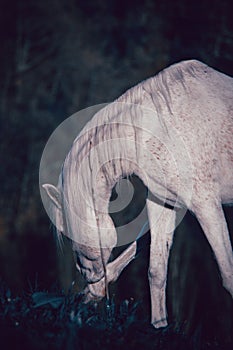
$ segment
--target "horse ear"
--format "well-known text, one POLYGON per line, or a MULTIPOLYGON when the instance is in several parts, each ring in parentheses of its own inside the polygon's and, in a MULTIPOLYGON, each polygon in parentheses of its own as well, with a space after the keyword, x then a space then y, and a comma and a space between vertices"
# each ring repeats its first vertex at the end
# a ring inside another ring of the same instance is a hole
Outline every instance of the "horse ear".
POLYGON ((61 209, 61 194, 59 190, 54 186, 50 184, 43 184, 42 186, 45 190, 49 198, 52 200, 53 204, 55 204, 58 209, 61 209))
POLYGON ((54 186, 50 184, 44 184, 41 186, 45 189, 46 193, 50 199, 51 201, 51 207, 49 211, 50 211, 50 218, 56 227, 58 231, 63 232, 64 227, 63 226, 62 208, 61 201, 61 194, 59 190, 54 186))

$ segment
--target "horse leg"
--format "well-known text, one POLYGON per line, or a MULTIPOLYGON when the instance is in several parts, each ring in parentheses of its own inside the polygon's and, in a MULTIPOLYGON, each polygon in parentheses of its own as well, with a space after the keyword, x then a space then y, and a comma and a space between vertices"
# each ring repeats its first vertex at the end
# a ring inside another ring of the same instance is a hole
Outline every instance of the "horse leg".
POLYGON ((222 278, 223 286, 228 290, 233 298, 233 259, 232 248, 228 229, 224 213, 222 208, 221 201, 215 198, 209 198, 195 204, 193 207, 194 214, 195 214, 214 253, 219 267, 222 278))
POLYGON ((147 207, 150 226, 151 238, 150 255, 150 259, 148 275, 149 279, 151 298, 151 322, 155 328, 158 328, 167 326, 166 294, 166 290, 167 272, 169 253, 173 238, 173 233, 175 226, 175 219, 176 215, 175 211, 161 206, 147 199, 147 207))
POLYGON ((118 278, 123 270, 136 256, 137 247, 137 243, 136 241, 132 243, 116 258, 116 259, 109 263, 107 265, 106 269, 107 273, 107 277, 108 283, 115 282, 118 278))

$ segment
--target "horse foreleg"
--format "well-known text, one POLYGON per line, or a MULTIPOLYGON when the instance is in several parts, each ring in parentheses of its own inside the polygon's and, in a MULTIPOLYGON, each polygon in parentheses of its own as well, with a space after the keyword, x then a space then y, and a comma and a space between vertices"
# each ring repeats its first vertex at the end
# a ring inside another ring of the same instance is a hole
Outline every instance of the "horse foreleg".
POLYGON ((169 253, 173 238, 173 234, 175 226, 175 219, 176 215, 175 211, 161 206, 154 202, 147 200, 147 207, 150 226, 151 237, 150 256, 150 261, 148 274, 150 287, 151 299, 151 322, 155 328, 158 328, 167 326, 166 294, 166 290, 167 272, 169 253))
POLYGON ((136 241, 132 243, 116 258, 116 259, 111 262, 107 264, 107 269, 106 267, 107 273, 107 277, 108 283, 110 283, 116 281, 125 267, 136 257, 137 246, 137 242, 136 241))
POLYGON ((193 205, 193 210, 197 218, 214 253, 219 267, 222 278, 223 286, 228 290, 233 298, 233 255, 231 243, 226 221, 225 217, 220 200, 211 197, 211 198, 205 200, 199 201, 193 205))

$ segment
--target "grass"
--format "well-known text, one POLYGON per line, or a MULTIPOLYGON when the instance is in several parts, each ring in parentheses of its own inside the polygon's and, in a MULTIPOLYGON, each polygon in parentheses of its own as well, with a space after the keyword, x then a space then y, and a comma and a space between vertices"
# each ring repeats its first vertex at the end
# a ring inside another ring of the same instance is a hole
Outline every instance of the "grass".
POLYGON ((76 294, 70 290, 66 295, 55 288, 50 291, 33 291, 14 297, 9 289, 4 283, 0 283, 0 349, 5 350, 11 349, 38 350, 54 350, 60 349, 64 350, 115 349, 133 349, 184 350, 231 349, 230 344, 221 344, 215 341, 211 342, 205 342, 200 338, 198 330, 191 338, 186 336, 171 326, 157 330, 151 326, 149 320, 145 320, 142 316, 143 305, 131 299, 118 303, 113 298, 109 301, 105 300, 98 304, 94 303, 84 304, 81 300, 82 295, 76 294))

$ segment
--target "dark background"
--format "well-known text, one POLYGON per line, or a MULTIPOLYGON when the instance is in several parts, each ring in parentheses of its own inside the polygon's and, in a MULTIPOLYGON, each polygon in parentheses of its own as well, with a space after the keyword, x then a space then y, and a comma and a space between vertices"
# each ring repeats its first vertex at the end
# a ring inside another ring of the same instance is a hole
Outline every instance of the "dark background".
MULTIPOLYGON (((0 0, 0 9, 0 191, 0 275, 16 294, 36 284, 42 289, 46 289, 57 281, 66 290, 75 278, 78 291, 84 284, 75 272, 69 245, 65 245, 63 252, 58 252, 50 224, 40 199, 38 181, 40 158, 48 137, 59 124, 73 113, 83 108, 100 103, 112 101, 130 87, 144 79, 153 75, 171 63, 190 58, 199 59, 225 73, 233 76, 233 26, 230 0, 194 1, 111 0, 107 1, 73 0, 28 0, 20 1, 0 0)), ((169 319, 178 327, 182 327, 189 332, 198 327, 204 332, 213 336, 231 337, 233 322, 232 299, 222 287, 218 269, 209 246, 194 217, 188 214, 177 230, 169 264, 168 299, 169 319)), ((144 248, 136 261, 129 266, 113 289, 119 299, 132 297, 143 302, 145 306, 145 315, 149 313, 149 295, 147 277, 148 245, 144 244, 144 248)), ((233 210, 227 207, 226 214, 232 237, 233 229, 233 210)))

